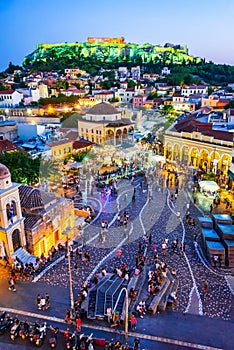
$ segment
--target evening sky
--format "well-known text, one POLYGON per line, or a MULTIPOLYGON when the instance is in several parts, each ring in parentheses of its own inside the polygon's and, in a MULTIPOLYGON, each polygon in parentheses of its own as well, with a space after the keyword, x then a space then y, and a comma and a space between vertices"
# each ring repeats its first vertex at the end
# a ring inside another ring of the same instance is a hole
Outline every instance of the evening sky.
POLYGON ((1 25, 0 48, 0 70, 5 70, 10 60, 15 64, 22 64, 24 57, 35 49, 37 43, 83 42, 90 36, 124 37, 126 42, 159 44, 163 45, 167 42, 187 45, 191 54, 218 63, 234 64, 234 41, 233 37, 234 27, 234 0, 169 0, 165 1, 157 0, 38 0, 0 0, 0 21, 1 25))

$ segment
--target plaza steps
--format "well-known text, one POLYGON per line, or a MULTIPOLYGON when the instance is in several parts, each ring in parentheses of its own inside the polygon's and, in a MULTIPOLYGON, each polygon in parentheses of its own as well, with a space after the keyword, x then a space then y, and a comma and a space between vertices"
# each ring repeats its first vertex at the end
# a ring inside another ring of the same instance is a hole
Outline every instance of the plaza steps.
MULTIPOLYGON (((100 319, 104 319, 106 315, 106 311, 109 306, 113 310, 122 289, 127 287, 128 282, 124 278, 120 278, 115 274, 109 274, 103 278, 97 285, 90 289, 88 296, 88 302, 87 319, 93 319, 97 318, 100 319)), ((122 293, 117 305, 115 311, 121 313, 123 306, 125 298, 125 293, 122 293)))
POLYGON ((26 250, 21 247, 14 252, 14 254, 18 262, 23 263, 25 265, 27 263, 33 263, 33 265, 36 269, 37 265, 36 260, 37 257, 29 254, 26 250))
POLYGON ((91 319, 95 319, 96 317, 95 311, 96 309, 96 301, 98 288, 99 288, 110 278, 110 274, 107 274, 100 282, 89 290, 88 297, 88 303, 87 310, 87 318, 91 319))

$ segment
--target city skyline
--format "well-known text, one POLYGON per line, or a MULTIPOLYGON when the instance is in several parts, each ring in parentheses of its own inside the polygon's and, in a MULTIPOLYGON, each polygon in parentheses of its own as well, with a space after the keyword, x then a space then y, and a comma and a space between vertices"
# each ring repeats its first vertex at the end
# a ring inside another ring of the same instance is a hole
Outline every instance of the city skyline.
POLYGON ((3 27, 7 29, 0 43, 1 50, 0 71, 6 69, 10 61, 16 64, 22 64, 24 57, 35 50, 37 43, 85 42, 88 36, 124 37, 126 42, 137 43, 147 43, 163 45, 167 42, 178 44, 187 45, 190 54, 204 58, 215 63, 234 65, 234 50, 230 40, 232 17, 234 13, 234 3, 224 0, 222 6, 225 10, 225 16, 221 18, 217 0, 209 0, 204 3, 200 0, 188 2, 181 0, 175 4, 171 1, 164 3, 158 3, 152 0, 145 0, 144 5, 139 1, 130 2, 121 0, 110 7, 107 0, 101 0, 98 4, 92 0, 88 3, 79 3, 74 0, 60 0, 56 1, 52 0, 48 3, 44 0, 32 5, 29 0, 20 1, 12 0, 0 5, 0 17, 3 27))

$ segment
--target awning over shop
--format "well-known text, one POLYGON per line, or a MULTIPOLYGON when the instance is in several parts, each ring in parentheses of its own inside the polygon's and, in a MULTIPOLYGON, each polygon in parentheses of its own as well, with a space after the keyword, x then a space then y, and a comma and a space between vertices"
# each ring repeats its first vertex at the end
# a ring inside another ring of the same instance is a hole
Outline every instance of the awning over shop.
POLYGON ((215 181, 211 181, 205 180, 204 181, 200 181, 199 184, 200 188, 205 191, 210 192, 214 192, 218 190, 220 188, 215 181))

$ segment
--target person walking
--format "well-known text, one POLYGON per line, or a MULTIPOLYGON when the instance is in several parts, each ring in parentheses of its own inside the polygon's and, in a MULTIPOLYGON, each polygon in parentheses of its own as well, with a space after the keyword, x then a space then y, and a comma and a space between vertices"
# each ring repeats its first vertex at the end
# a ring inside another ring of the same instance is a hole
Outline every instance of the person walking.
POLYGON ((46 307, 46 301, 44 297, 41 297, 40 304, 40 310, 44 311, 46 307))
POLYGON ((71 314, 71 313, 69 309, 66 310, 65 322, 67 323, 71 323, 72 325, 71 314))
POLYGON ((11 291, 16 292, 15 283, 13 279, 12 280, 12 276, 9 281, 9 288, 7 288, 11 291))
POLYGON ((78 316, 76 319, 76 329, 79 334, 81 331, 81 319, 79 315, 78 316))
POLYGON ((134 316, 136 315, 132 315, 131 320, 131 329, 134 330, 136 329, 137 321, 136 317, 134 316))
POLYGON ((41 298, 40 294, 38 294, 36 300, 37 304, 37 308, 40 309, 40 306, 41 298))
POLYGON ((46 303, 45 307, 47 310, 50 306, 50 298, 48 293, 46 293, 45 296, 45 303, 46 303))
POLYGON ((213 205, 211 203, 210 208, 210 215, 212 213, 213 209, 213 205))
POLYGON ((16 283, 16 273, 14 267, 11 272, 11 277, 14 282, 15 285, 16 283))
POLYGON ((150 233, 148 237, 148 241, 150 246, 152 245, 152 234, 150 233))
POLYGON ((108 323, 110 323, 112 319, 112 308, 110 307, 107 308, 107 314, 106 312, 108 323))
POLYGON ((120 248, 118 249, 117 250, 117 255, 118 259, 120 259, 122 254, 122 250, 120 248))
POLYGON ((88 251, 87 250, 84 254, 84 258, 87 265, 89 266, 90 264, 90 255, 88 251))
POLYGON ((204 299, 205 298, 208 292, 209 286, 208 282, 206 279, 203 286, 204 295, 204 299))

